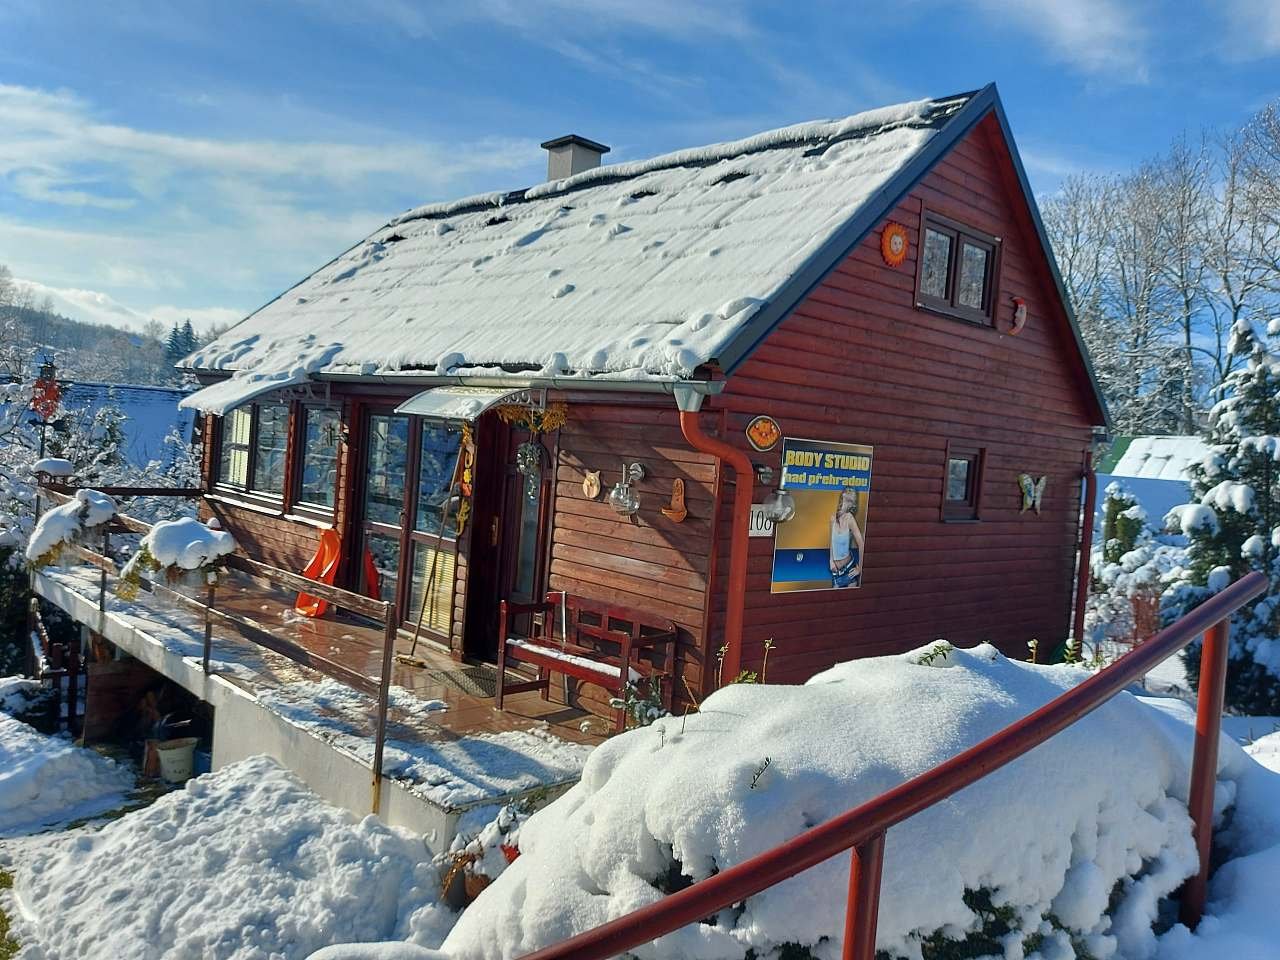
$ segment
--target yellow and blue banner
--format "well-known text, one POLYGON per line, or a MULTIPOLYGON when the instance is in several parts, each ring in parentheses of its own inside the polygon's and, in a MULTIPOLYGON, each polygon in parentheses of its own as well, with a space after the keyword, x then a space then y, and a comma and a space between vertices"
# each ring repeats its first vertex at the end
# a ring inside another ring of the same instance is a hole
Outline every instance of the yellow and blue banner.
POLYGON ((783 442, 781 486, 794 498, 795 515, 775 527, 771 593, 858 588, 862 581, 869 491, 871 483, 873 446, 787 438, 783 442))

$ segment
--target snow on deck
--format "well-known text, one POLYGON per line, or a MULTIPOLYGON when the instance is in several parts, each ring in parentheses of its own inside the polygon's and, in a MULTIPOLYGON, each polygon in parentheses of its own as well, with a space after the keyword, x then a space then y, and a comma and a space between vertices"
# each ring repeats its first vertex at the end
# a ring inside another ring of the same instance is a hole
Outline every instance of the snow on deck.
POLYGON ((238 371, 248 390, 254 381, 292 381, 318 371, 370 374, 432 369, 437 373, 536 371, 545 376, 686 377, 720 350, 935 134, 967 101, 961 98, 900 104, 837 120, 796 125, 727 144, 685 150, 647 161, 603 167, 512 194, 494 194, 420 208, 401 215, 187 359, 196 370, 238 371))
MULTIPOLYGON (((586 744, 567 741, 553 734, 546 723, 494 712, 488 723, 453 722, 449 703, 392 685, 383 772, 419 798, 445 810, 456 810, 548 787, 559 787, 576 781, 592 748, 586 744)), ((375 699, 260 647, 221 625, 215 626, 210 673, 233 683, 284 722, 296 726, 367 766, 372 763, 376 712, 375 699)), ((199 670, 203 649, 203 620, 191 611, 142 593, 137 601, 124 601, 108 592, 107 617, 180 656, 190 669, 199 670)), ((84 568, 43 569, 40 577, 97 605, 98 573, 84 568)), ((275 608, 263 603, 264 612, 275 608)))

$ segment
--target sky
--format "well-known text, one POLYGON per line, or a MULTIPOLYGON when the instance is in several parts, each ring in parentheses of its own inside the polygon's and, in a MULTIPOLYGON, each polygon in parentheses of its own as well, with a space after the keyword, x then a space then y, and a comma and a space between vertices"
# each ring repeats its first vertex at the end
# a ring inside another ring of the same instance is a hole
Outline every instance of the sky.
POLYGON ((1280 1, 1156 2, 1133 0, 917 0, 763 3, 728 0, 434 0, 266 0, 256 3, 192 0, 0 0, 0 262, 68 315, 137 327, 148 321, 230 324, 276 296, 401 211, 425 202, 530 185, 546 178, 542 141, 571 131, 612 146, 606 162, 625 161, 905 100, 955 93, 997 83, 1034 188, 1045 197, 1069 174, 1120 172, 1161 151, 1180 133, 1236 128, 1280 93, 1280 1))

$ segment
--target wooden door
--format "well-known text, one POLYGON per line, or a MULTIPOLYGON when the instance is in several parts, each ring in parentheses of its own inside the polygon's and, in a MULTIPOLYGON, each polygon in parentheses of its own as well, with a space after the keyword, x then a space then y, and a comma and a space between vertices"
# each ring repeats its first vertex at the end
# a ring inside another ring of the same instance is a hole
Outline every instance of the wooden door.
MULTIPOLYGON (((549 527, 554 461, 544 441, 531 437, 528 431, 508 426, 491 416, 483 418, 477 430, 477 480, 467 600, 466 654, 491 661, 496 657, 499 602, 504 599, 527 603, 545 596, 547 531, 549 527), (521 445, 535 443, 540 470, 533 482, 520 470, 521 445)), ((524 625, 515 622, 513 629, 518 632, 524 625)))

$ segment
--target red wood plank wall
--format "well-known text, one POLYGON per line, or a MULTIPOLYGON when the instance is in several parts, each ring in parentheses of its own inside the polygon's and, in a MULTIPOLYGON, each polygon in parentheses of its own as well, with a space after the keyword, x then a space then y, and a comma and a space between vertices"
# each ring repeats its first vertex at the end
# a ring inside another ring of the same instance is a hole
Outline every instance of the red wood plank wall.
MULTIPOLYGON (((889 218, 906 226, 911 240, 909 260, 896 270, 886 266, 879 251, 880 230, 873 231, 729 380, 725 394, 713 404, 727 413, 729 438, 745 445, 742 432, 752 415, 776 416, 786 435, 875 445, 863 587, 852 591, 770 595, 771 539, 751 540, 743 664, 758 665, 766 637, 777 644, 769 659, 769 680, 801 680, 842 659, 906 650, 942 637, 961 644, 990 639, 1012 656, 1026 657, 1026 641, 1036 637, 1045 651, 1068 634, 1083 453, 1090 439, 1091 419, 1069 333, 1021 205, 1016 208, 1002 178, 1010 172, 988 122, 979 126, 918 185, 889 218), (1018 337, 914 308, 920 205, 1003 239, 997 320, 1007 330, 1014 296, 1026 298, 1030 319, 1018 337), (979 523, 944 523, 939 520, 947 440, 986 447, 986 464, 979 523), (1021 513, 1016 476, 1022 472, 1049 476, 1041 514, 1021 513)), ((713 593, 713 630, 723 623, 724 576, 713 593)), ((727 570, 728 523, 719 529, 720 572, 727 570)), ((758 458, 779 467, 782 446, 758 458)))

